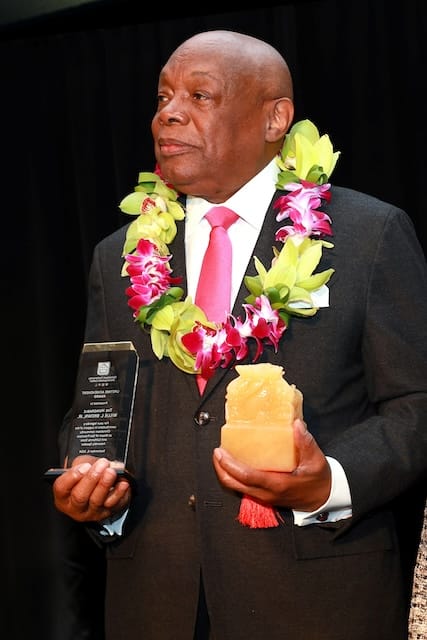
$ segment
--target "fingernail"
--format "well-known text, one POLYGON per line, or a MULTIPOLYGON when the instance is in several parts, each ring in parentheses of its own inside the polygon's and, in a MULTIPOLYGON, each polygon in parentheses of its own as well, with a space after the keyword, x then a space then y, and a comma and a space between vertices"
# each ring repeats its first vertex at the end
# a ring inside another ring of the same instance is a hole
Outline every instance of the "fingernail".
POLYGON ((85 462, 81 464, 76 466, 77 471, 83 475, 88 472, 92 465, 88 462, 85 462))
POLYGON ((109 466, 109 462, 106 458, 101 458, 97 460, 93 466, 94 471, 96 472, 100 472, 102 471, 109 466))

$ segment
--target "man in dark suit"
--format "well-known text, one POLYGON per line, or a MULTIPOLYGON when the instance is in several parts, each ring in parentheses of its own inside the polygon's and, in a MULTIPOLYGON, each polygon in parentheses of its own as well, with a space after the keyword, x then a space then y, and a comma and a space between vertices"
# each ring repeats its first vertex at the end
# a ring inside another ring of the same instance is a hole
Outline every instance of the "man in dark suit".
MULTIPOLYGON (((258 361, 283 366, 287 380, 303 391, 305 420, 296 419, 293 426, 298 465, 291 472, 264 471, 245 464, 220 447, 226 387, 238 375, 226 356, 238 352, 204 321, 195 328, 201 344, 186 350, 180 339, 192 331, 181 306, 200 319, 192 305, 210 229, 203 216, 214 203, 228 206, 241 216, 229 231, 233 252, 231 303, 233 317, 241 317, 248 292, 242 277, 257 275, 253 255, 269 269, 283 199, 293 188, 276 188, 279 166, 276 160, 293 119, 292 82, 288 66, 276 50, 255 38, 226 31, 200 33, 179 46, 160 73, 157 110, 152 125, 158 169, 166 184, 175 188, 185 206, 185 221, 174 207, 177 233, 167 240, 174 277, 181 276, 190 299, 173 304, 152 324, 137 321, 126 303, 125 289, 137 315, 148 308, 146 254, 160 265, 150 245, 138 245, 126 226, 104 240, 95 249, 90 279, 85 342, 132 341, 140 359, 128 464, 136 479, 136 488, 119 478, 107 459, 78 459, 53 484, 57 509, 86 525, 94 537, 106 544, 108 563, 106 593, 106 639, 185 640, 208 638, 223 640, 403 640, 407 637, 407 606, 392 502, 424 477, 427 457, 427 274, 425 260, 408 215, 393 206, 366 195, 313 180, 315 197, 303 216, 286 208, 299 241, 326 241, 318 268, 332 277, 317 290, 320 297, 309 317, 280 298, 280 314, 267 303, 268 322, 261 321, 260 298, 250 301, 255 310, 247 339, 238 331, 238 344, 249 349, 242 362, 249 365, 261 344, 258 361), (277 526, 246 526, 237 520, 242 497, 274 512, 277 526), (203 355, 207 386, 200 396, 191 357, 203 355), (124 253, 136 256, 131 280, 121 274, 126 233, 128 242, 124 253), (214 361, 208 336, 221 347, 222 360, 214 361), (274 331, 277 338, 256 335, 261 326, 274 331)), ((65 457, 69 421, 67 416, 59 439, 65 457)), ((153 198, 143 206, 163 208, 164 201, 153 198)), ((293 167, 295 181, 311 178, 293 167)), ((300 183, 304 195, 311 185, 300 183)), ((163 281, 170 276, 165 266, 163 281)))

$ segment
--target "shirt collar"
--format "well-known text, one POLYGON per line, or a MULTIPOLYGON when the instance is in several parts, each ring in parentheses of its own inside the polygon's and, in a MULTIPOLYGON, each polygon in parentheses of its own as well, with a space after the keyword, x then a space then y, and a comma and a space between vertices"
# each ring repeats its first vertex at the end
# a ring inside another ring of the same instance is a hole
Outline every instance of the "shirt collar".
MULTIPOLYGON (((275 186, 279 169, 274 157, 267 166, 257 174, 247 183, 232 196, 221 204, 228 207, 237 213, 242 219, 255 228, 261 228, 263 221, 263 216, 260 216, 260 212, 265 213, 272 198, 275 191, 275 186)), ((191 225, 197 225, 206 213, 213 205, 202 198, 191 196, 187 196, 186 202, 187 222, 191 225)))

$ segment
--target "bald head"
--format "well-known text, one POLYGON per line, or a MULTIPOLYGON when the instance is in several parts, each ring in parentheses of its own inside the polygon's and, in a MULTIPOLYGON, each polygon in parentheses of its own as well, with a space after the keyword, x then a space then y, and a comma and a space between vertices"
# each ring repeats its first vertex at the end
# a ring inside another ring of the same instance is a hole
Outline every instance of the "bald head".
POLYGON ((259 39, 242 33, 225 30, 213 30, 194 35, 181 44, 175 51, 172 57, 184 55, 192 51, 201 52, 205 55, 215 56, 216 59, 221 60, 227 66, 228 72, 234 79, 242 80, 250 78, 252 88, 255 79, 261 90, 270 98, 287 97, 293 100, 293 86, 290 71, 285 60, 279 52, 269 44, 259 39))
POLYGON ((156 157, 165 178, 183 193, 200 196, 212 202, 223 202, 265 167, 279 151, 293 118, 292 81, 289 69, 283 57, 269 44, 247 35, 227 30, 219 30, 200 33, 183 42, 172 54, 161 71, 159 79, 158 108, 152 123, 156 157))

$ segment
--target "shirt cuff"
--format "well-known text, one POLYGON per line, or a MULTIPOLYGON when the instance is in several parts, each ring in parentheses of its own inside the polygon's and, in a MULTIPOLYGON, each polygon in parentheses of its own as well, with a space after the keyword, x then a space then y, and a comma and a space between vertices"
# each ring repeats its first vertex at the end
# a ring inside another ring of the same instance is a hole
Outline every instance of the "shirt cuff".
POLYGON ((315 524, 333 522, 351 517, 352 513, 351 495, 345 472, 340 463, 335 459, 327 456, 326 458, 331 470, 331 491, 328 499, 323 505, 313 512, 293 511, 294 519, 295 526, 305 526, 309 524, 315 524))
POLYGON ((101 528, 99 532, 101 536, 112 536, 117 535, 121 536, 122 534, 123 527, 128 511, 127 509, 123 514, 117 518, 109 518, 103 521, 101 528))

